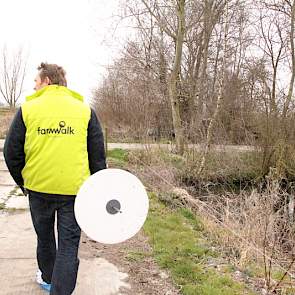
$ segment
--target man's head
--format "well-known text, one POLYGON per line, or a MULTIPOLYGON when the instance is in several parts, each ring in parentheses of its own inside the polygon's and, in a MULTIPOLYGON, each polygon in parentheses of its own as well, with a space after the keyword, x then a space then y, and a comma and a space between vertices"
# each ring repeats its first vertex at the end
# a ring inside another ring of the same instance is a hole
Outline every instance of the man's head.
POLYGON ((41 65, 37 68, 39 72, 38 73, 34 81, 35 81, 35 85, 34 90, 39 90, 46 86, 50 85, 54 85, 67 86, 67 82, 65 77, 66 73, 64 69, 61 67, 55 64, 41 63, 41 65))

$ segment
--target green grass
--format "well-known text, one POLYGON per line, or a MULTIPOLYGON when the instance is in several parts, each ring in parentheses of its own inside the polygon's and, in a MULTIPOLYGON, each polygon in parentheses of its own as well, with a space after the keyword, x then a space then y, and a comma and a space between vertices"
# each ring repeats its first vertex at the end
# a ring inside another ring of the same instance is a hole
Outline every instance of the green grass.
POLYGON ((129 251, 126 256, 126 258, 128 261, 135 262, 141 262, 145 260, 149 255, 150 257, 150 254, 146 252, 140 251, 129 251))
POLYGON ((118 149, 113 149, 108 151, 107 154, 107 161, 109 165, 110 168, 119 168, 124 169, 125 166, 128 161, 128 152, 127 150, 116 148, 118 149))
POLYGON ((107 154, 108 159, 109 158, 112 158, 123 162, 127 162, 128 158, 128 151, 123 149, 116 148, 116 149, 109 150, 107 154))
MULTIPOLYGON (((173 279, 176 284, 181 286, 183 295, 219 295, 254 294, 247 290, 245 286, 233 280, 229 273, 219 273, 208 266, 208 260, 214 259, 219 255, 211 250, 210 246, 203 235, 203 226, 198 218, 190 211, 186 209, 180 209, 172 210, 159 201, 155 194, 150 194, 150 209, 148 217, 144 227, 144 232, 148 235, 151 246, 152 244, 154 258, 161 267, 169 270, 173 279)), ((226 270, 229 272, 230 268, 226 270)))

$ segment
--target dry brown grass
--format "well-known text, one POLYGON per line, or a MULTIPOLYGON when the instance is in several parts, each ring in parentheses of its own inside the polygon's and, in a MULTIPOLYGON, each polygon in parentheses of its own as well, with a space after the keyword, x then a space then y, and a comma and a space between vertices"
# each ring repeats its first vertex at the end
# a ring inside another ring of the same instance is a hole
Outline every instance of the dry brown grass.
POLYGON ((151 148, 147 145, 145 149, 139 150, 130 151, 128 155, 128 163, 134 167, 134 171, 140 178, 144 179, 146 185, 151 188, 154 192, 169 191, 171 187, 177 185, 176 169, 173 165, 169 165, 163 157, 166 152, 160 149, 156 150, 151 148))
MULTIPOLYGON (((293 222, 288 213, 288 194, 281 187, 275 175, 270 175, 264 190, 260 191, 254 187, 237 193, 231 192, 222 192, 216 193, 208 191, 205 197, 196 193, 193 198, 186 190, 174 189, 181 185, 179 176, 184 177, 181 173, 190 167, 183 167, 188 160, 160 150, 147 150, 129 152, 129 161, 137 166, 136 173, 144 179, 148 186, 164 195, 164 201, 182 206, 186 204, 200 216, 211 239, 215 241, 217 246, 224 255, 237 267, 242 270, 247 270, 255 264, 255 271, 254 276, 261 279, 267 291, 272 290, 283 276, 285 271, 289 273, 277 289, 287 282, 294 288, 290 274, 295 274, 295 267, 288 268, 293 258, 293 251, 295 244, 295 238, 293 222), (196 200, 187 203, 184 199, 196 200)), ((231 161, 223 160, 227 165, 231 161)), ((235 171, 237 164, 233 160, 235 171)), ((293 294, 280 292, 279 294, 293 294)), ((244 161, 249 161, 247 156, 244 161)), ((243 163, 243 158, 238 160, 243 163)), ((238 173, 244 173, 240 169, 238 173)), ((190 162, 191 167, 195 165, 190 162)))
POLYGON ((283 206, 278 209, 274 209, 281 200, 283 196, 278 184, 274 180, 263 193, 258 193, 255 189, 250 192, 245 192, 235 195, 232 194, 219 196, 219 197, 212 195, 212 202, 203 202, 195 210, 202 219, 211 239, 215 240, 217 246, 224 255, 237 267, 243 271, 253 271, 252 277, 261 278, 266 291, 271 295, 274 290, 276 294, 294 294, 289 292, 295 291, 295 287, 294 278, 295 274, 294 259, 294 250, 295 241, 293 221, 289 219, 287 207, 283 206))
POLYGON ((3 109, 0 108, 0 138, 5 138, 5 136, 8 130, 12 120, 15 113, 15 110, 3 109))

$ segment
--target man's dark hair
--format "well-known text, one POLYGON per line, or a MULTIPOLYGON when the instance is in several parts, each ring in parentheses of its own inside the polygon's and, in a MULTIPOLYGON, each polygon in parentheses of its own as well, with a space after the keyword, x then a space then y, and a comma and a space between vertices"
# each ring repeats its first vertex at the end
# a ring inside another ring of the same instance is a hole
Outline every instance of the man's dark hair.
POLYGON ((49 78, 51 86, 53 83, 54 85, 67 86, 67 81, 65 77, 66 73, 64 69, 61 67, 55 64, 51 64, 45 63, 42 62, 40 66, 37 69, 40 71, 39 74, 42 82, 47 77, 49 78))

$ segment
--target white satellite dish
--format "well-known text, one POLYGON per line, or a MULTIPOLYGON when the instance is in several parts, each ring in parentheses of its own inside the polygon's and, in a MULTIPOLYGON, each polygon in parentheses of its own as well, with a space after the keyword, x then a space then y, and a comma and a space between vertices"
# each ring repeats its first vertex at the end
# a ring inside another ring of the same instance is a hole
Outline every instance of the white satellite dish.
POLYGON ((132 174, 124 170, 111 168, 101 170, 88 178, 81 187, 77 195, 75 203, 75 214, 77 222, 83 231, 92 239, 98 242, 108 244, 113 244, 122 242, 134 236, 141 228, 146 220, 149 204, 148 196, 144 186, 138 178, 132 174))

